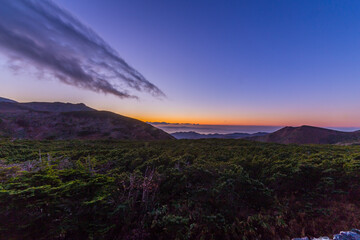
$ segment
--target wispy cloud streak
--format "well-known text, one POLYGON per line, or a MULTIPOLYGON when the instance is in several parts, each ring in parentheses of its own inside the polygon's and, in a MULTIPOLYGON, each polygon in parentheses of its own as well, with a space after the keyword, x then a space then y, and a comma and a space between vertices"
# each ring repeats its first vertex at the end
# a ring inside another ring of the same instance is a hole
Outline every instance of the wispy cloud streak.
MULTIPOLYGON (((29 64, 37 69, 44 76, 50 75, 64 83, 74 86, 108 94, 112 94, 122 98, 138 98, 131 92, 135 90, 141 92, 147 92, 157 97, 165 96, 163 92, 122 59, 117 52, 93 31, 82 23, 68 12, 49 0, 3 0, 0 6, 0 51, 8 56, 10 61, 29 64)), ((13 67, 14 72, 20 68, 13 67)))

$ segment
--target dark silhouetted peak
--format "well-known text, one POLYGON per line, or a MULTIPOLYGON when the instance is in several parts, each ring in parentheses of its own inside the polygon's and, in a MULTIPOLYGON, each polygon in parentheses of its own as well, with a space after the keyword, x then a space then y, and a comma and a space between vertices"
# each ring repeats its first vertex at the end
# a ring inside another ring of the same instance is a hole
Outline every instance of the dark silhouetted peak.
POLYGON ((36 111, 58 112, 62 112, 81 111, 93 111, 95 110, 91 108, 82 103, 75 104, 71 103, 66 103, 56 102, 52 103, 44 102, 31 102, 27 103, 21 103, 21 105, 22 105, 36 111))
POLYGON ((82 103, 78 104, 56 102, 52 103, 42 102, 18 103, 8 102, 0 102, 0 137, 7 137, 15 139, 91 139, 95 140, 100 139, 121 139, 144 140, 173 139, 173 137, 165 132, 141 121, 110 112, 102 111, 98 111, 89 107, 82 103))
POLYGON ((0 97, 0 103, 18 103, 16 101, 9 99, 0 97))
POLYGON ((354 143, 360 141, 360 131, 350 132, 344 132, 323 128, 305 125, 298 127, 285 127, 273 133, 268 134, 263 136, 248 138, 256 141, 266 142, 270 142, 288 144, 294 143, 295 144, 325 144, 348 143, 354 143))

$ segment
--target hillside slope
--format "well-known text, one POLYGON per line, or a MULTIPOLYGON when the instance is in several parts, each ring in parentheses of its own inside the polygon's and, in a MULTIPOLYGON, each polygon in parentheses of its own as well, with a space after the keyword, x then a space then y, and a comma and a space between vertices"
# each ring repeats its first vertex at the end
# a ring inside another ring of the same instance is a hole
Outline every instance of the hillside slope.
POLYGON ((88 107, 83 104, 59 103, 20 103, 7 101, 5 102, 0 102, 0 137, 8 137, 14 139, 35 139, 39 140, 48 139, 89 139, 93 140, 102 139, 121 139, 144 140, 169 139, 173 139, 173 137, 163 131, 141 121, 106 111, 98 111, 88 107))
POLYGON ((5 102, 12 103, 16 103, 16 101, 9 99, 0 97, 0 102, 5 102))
POLYGON ((302 126, 300 127, 285 127, 273 133, 268 134, 264 136, 251 137, 247 139, 256 141, 265 142, 279 143, 286 144, 338 144, 355 143, 360 141, 360 131, 350 132, 344 132, 323 128, 308 126, 302 126))

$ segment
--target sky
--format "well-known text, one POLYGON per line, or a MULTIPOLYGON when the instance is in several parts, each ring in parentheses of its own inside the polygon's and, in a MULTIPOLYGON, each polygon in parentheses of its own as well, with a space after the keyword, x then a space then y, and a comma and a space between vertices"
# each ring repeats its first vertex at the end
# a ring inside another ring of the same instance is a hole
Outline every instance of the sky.
POLYGON ((303 0, 285 1, 252 0, 246 1, 184 0, 180 1, 148 0, 65 0, 45 1, 25 0, 19 1, 3 0, 0 11, 0 96, 22 101, 43 101, 82 102, 96 109, 108 110, 131 117, 150 122, 191 123, 214 125, 248 125, 283 126, 313 125, 327 127, 360 127, 360 67, 360 1, 329 1, 303 0))

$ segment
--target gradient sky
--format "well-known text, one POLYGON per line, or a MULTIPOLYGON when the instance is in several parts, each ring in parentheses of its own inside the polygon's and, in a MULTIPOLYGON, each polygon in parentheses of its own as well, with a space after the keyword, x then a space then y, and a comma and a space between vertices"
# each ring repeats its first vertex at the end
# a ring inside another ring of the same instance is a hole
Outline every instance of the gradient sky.
POLYGON ((55 0, 57 4, 67 10, 93 30, 132 66, 166 94, 167 98, 159 98, 145 92, 137 93, 139 99, 122 99, 110 94, 103 94, 67 85, 53 79, 39 79, 34 75, 19 71, 15 73, 8 67, 6 57, 0 53, 0 96, 11 98, 20 101, 49 101, 82 102, 94 108, 114 111, 121 114, 147 121, 183 122, 190 123, 242 125, 314 125, 328 127, 360 127, 360 1, 326 1, 306 0, 282 1, 256 0, 242 1, 186 0, 178 1, 156 0, 120 0, 55 0))

